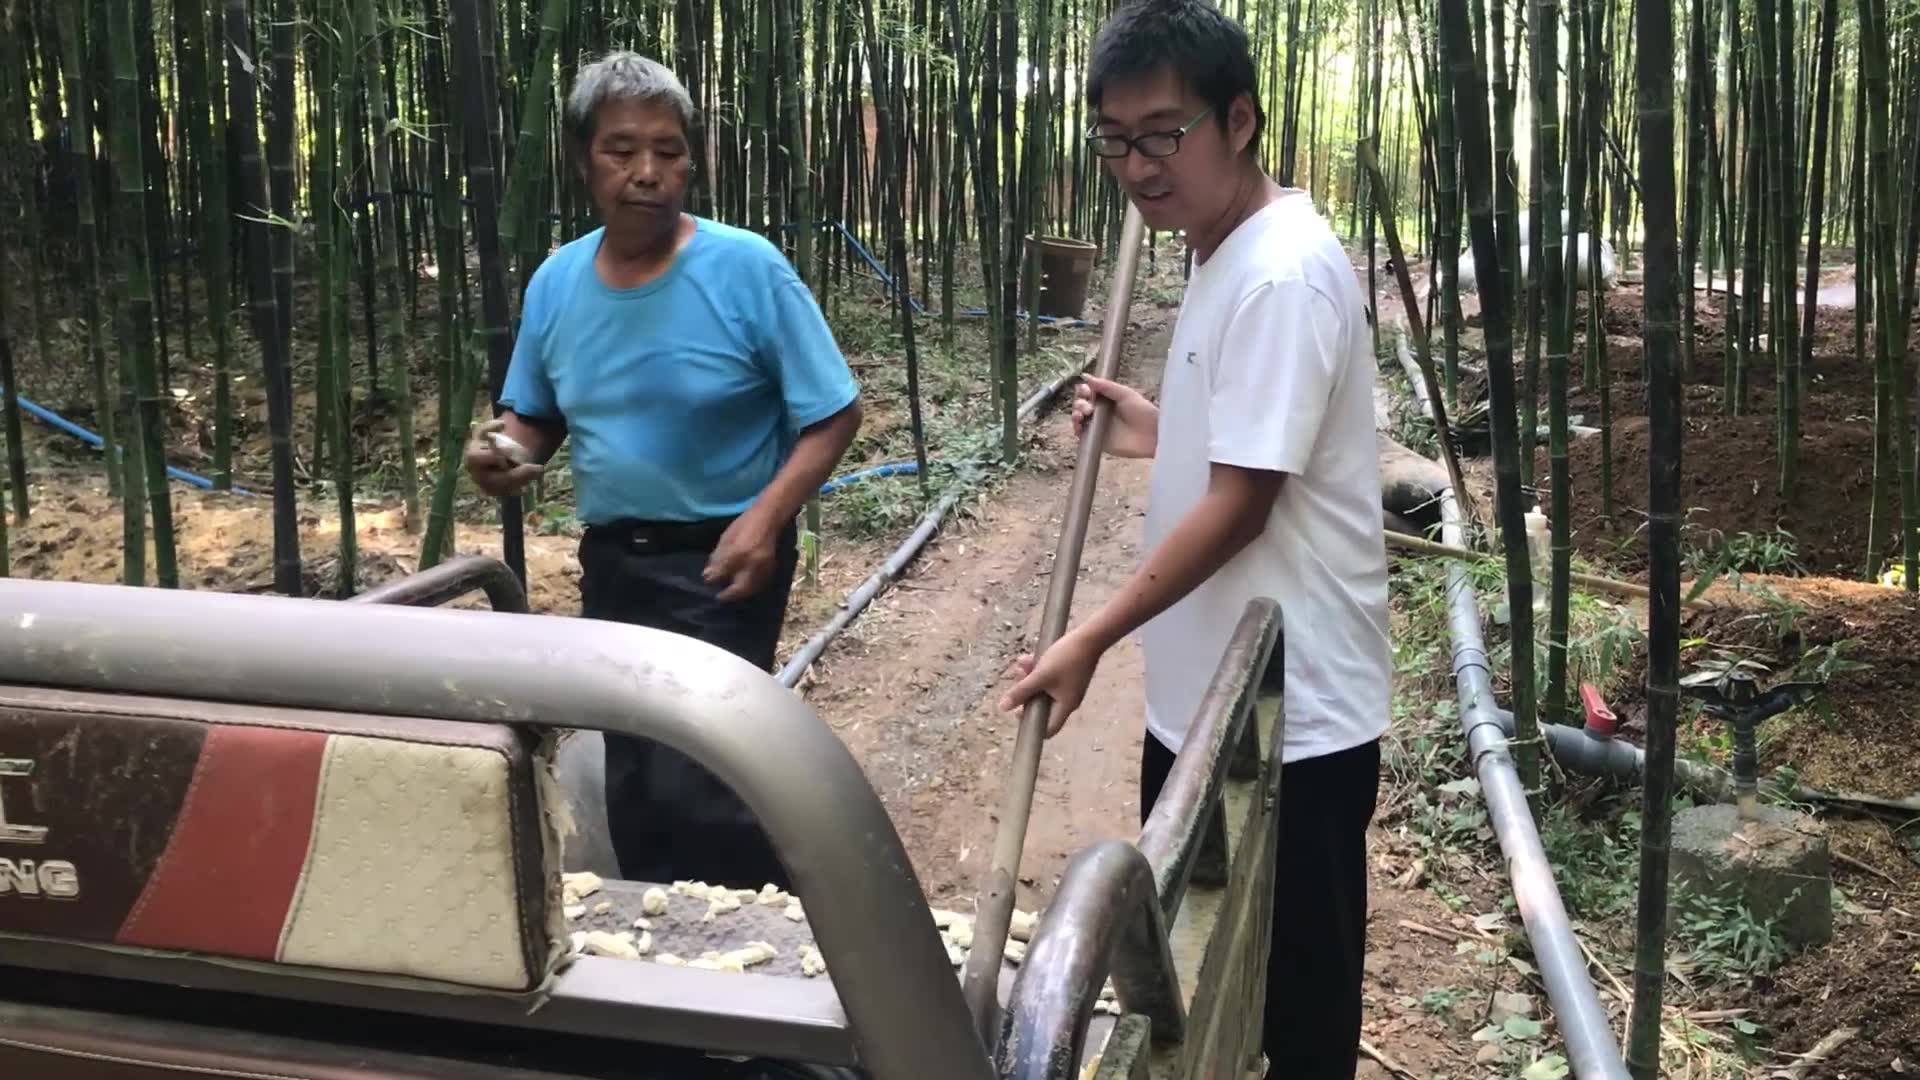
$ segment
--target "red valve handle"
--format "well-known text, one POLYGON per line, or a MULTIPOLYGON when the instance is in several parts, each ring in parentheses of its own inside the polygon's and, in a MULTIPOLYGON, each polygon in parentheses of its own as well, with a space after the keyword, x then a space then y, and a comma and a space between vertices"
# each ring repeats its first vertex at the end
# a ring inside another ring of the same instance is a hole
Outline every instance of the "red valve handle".
POLYGON ((1589 683, 1582 683, 1580 687, 1580 695, 1585 715, 1585 724, 1588 731, 1597 737, 1608 738, 1613 737, 1617 724, 1617 716, 1605 703, 1597 687, 1589 683))

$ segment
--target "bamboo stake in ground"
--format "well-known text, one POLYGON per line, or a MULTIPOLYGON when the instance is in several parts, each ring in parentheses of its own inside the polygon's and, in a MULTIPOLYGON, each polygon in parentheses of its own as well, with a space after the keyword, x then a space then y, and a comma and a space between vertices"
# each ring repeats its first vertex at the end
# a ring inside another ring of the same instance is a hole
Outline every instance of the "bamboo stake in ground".
MULTIPOLYGON (((1430 345, 1408 269, 1406 256, 1400 244, 1394 214, 1382 214, 1382 222, 1409 327, 1416 343, 1415 356, 1433 408, 1432 413, 1442 456, 1452 488, 1464 514, 1471 519, 1473 515, 1438 379, 1432 362, 1430 345)), ((1374 145, 1377 135, 1358 144, 1359 159, 1379 190, 1387 191, 1387 182, 1380 169, 1374 145)))
MULTIPOLYGON (((1022 716, 1008 777, 1002 790, 1000 824, 987 877, 977 903, 973 946, 964 971, 963 992, 984 1044, 993 1047, 998 1026, 998 983, 1004 945, 1012 916, 1018 873, 1052 701, 1044 693, 1029 700, 1022 716)), ((1111 419, 1111 402, 1096 395, 1094 411, 1080 445, 1066 513, 1054 559, 1035 657, 1042 655, 1066 629, 1099 468, 1111 419)), ((1116 379, 1145 227, 1137 209, 1129 203, 1122 227, 1119 253, 1105 314, 1095 375, 1106 380, 1116 379)))

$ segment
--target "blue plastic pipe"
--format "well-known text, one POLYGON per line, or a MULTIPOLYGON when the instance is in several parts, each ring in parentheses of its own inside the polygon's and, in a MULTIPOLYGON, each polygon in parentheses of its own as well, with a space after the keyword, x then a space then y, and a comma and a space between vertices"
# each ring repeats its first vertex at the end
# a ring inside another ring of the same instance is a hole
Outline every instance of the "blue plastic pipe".
POLYGON ((819 495, 824 496, 843 486, 868 479, 898 475, 912 475, 918 472, 917 462, 902 462, 885 464, 862 470, 829 480, 819 490, 819 495))
MULTIPOLYGON (((95 449, 100 449, 105 445, 101 435, 84 428, 21 395, 17 399, 22 411, 56 429, 79 439, 95 449)), ((216 490, 213 481, 203 476, 169 465, 167 471, 168 476, 205 490, 216 490)), ((260 497, 260 493, 234 486, 231 493, 252 497, 260 497)))
MULTIPOLYGON (((21 408, 29 415, 55 429, 79 439, 95 449, 101 449, 105 443, 101 436, 57 414, 22 395, 18 399, 21 408)), ((831 479, 818 490, 823 497, 846 485, 880 477, 915 474, 919 469, 914 461, 880 465, 831 479)), ((209 478, 169 465, 167 469, 168 476, 205 490, 216 490, 209 478)), ((233 486, 231 493, 252 497, 261 497, 261 493, 233 486)))

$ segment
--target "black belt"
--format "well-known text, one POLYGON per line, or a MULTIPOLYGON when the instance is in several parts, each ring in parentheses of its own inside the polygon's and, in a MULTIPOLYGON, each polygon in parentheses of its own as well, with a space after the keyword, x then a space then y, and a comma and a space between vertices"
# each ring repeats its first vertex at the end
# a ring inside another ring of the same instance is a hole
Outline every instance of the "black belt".
POLYGON ((730 517, 683 522, 671 521, 647 521, 627 519, 587 527, 583 537, 583 542, 616 544, 638 553, 657 554, 708 552, 716 547, 721 537, 737 518, 730 517))

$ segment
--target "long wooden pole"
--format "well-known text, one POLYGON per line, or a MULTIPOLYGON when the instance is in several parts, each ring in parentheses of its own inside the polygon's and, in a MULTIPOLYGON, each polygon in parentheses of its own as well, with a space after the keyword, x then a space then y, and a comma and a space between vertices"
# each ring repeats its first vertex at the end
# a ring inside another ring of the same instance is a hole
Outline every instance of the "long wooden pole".
MULTIPOLYGON (((977 903, 973 945, 964 971, 963 993, 985 1046, 995 1046, 998 1023, 998 981, 1015 899, 1017 879, 1052 702, 1044 693, 1031 698, 1023 712, 1002 802, 992 861, 977 903)), ((1093 415, 1080 445, 1066 513, 1056 551, 1035 656, 1040 655, 1065 632, 1085 539, 1099 467, 1111 419, 1111 402, 1096 395, 1093 415)), ((1145 227, 1136 207, 1127 204, 1094 373, 1109 381, 1117 377, 1145 227)))
MULTIPOLYGON (((1449 545, 1389 529, 1385 531, 1387 545, 1412 553, 1481 562, 1504 562, 1504 555, 1449 545)), ((1636 583, 1570 570, 1570 583, 1595 591, 1632 599, 1647 600, 1651 597, 1649 588, 1636 583)), ((1719 606, 1701 597, 1683 601, 1683 606, 1695 609, 1705 609, 1719 606)))

